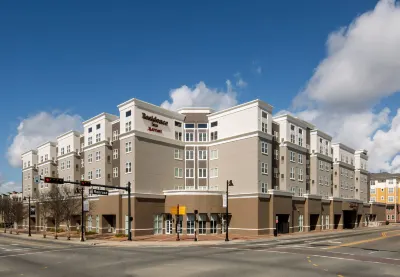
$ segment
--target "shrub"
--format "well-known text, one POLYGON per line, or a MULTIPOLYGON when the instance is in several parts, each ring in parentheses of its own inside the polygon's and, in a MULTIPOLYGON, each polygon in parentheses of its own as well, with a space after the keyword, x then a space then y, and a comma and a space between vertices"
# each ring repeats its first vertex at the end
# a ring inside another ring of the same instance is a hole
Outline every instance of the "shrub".
POLYGON ((87 235, 91 235, 98 234, 94 231, 86 231, 85 234, 87 235))
POLYGON ((386 225, 389 225, 389 221, 387 219, 386 221, 386 225))
POLYGON ((121 234, 116 234, 115 237, 119 238, 124 237, 128 237, 126 236, 128 235, 124 234, 119 233, 121 234))

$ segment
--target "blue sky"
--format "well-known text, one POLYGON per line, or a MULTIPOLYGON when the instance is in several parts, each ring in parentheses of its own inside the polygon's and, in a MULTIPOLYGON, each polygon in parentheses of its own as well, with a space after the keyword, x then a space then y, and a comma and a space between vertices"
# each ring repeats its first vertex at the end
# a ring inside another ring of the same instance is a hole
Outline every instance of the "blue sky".
MULTIPOLYGON (((328 35, 339 28, 347 25, 359 15, 374 8, 377 1, 373 0, 246 1, 159 1, 0 1, 0 81, 3 106, 0 121, 2 133, 0 145, 0 170, 3 181, 21 182, 20 169, 9 166, 6 154, 21 121, 42 111, 51 112, 55 110, 80 115, 84 120, 103 111, 117 113, 117 104, 134 97, 159 105, 169 98, 169 92, 184 85, 192 87, 203 80, 208 87, 224 91, 226 80, 236 80, 234 74, 239 72, 242 79, 248 84, 245 88, 236 87, 238 103, 260 98, 272 104, 276 111, 289 108, 293 99, 306 85, 319 63, 327 55, 326 44, 328 35)), ((396 108, 399 98, 397 94, 390 100, 373 107, 378 110, 384 107, 396 108)))

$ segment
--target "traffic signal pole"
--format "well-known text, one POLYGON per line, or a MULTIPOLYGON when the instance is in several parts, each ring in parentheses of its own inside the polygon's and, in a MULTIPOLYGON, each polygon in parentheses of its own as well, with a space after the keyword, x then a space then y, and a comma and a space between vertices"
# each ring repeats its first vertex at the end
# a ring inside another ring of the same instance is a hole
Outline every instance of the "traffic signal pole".
POLYGON ((128 194, 128 241, 132 241, 131 224, 131 184, 132 183, 128 182, 126 190, 127 190, 128 194))

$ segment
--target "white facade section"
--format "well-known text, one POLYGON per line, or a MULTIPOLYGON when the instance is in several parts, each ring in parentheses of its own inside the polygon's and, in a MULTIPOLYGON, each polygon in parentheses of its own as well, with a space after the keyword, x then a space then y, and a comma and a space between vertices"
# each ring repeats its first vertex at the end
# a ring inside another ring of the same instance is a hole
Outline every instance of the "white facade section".
POLYGON ((368 152, 365 150, 358 150, 356 151, 355 152, 355 156, 354 154, 355 160, 355 167, 356 171, 358 169, 368 170, 367 164, 368 158, 368 152))
POLYGON ((106 141, 111 142, 112 136, 112 126, 111 122, 117 120, 118 118, 117 116, 106 113, 103 113, 94 117, 84 122, 83 122, 85 142, 84 143, 86 148, 90 147, 91 145, 99 142, 106 141))
POLYGON ((38 158, 37 151, 35 150, 30 150, 30 151, 23 153, 21 157, 22 159, 22 168, 25 169, 32 167, 36 167, 38 163, 38 158))
POLYGON ((173 112, 151 104, 136 99, 132 99, 123 103, 118 106, 120 114, 120 135, 123 135, 132 131, 137 131, 175 140, 175 131, 178 130, 182 132, 183 123, 185 116, 177 112, 173 112), (182 123, 181 127, 175 126, 175 121, 182 123))
POLYGON ((63 150, 65 155, 66 154, 73 152, 79 153, 80 149, 80 133, 75 131, 70 131, 58 137, 57 136, 58 152, 58 156, 63 155, 62 153, 61 155, 62 148, 63 150))
POLYGON ((256 100, 208 115, 209 127, 209 132, 218 132, 218 139, 224 139, 256 131, 263 131, 263 124, 264 122, 265 133, 272 134, 272 106, 260 100, 256 100), (216 124, 216 126, 212 125, 216 124))
POLYGON ((381 180, 374 180, 371 184, 370 188, 373 189, 378 189, 391 188, 395 188, 399 186, 400 185, 400 181, 399 180, 398 182, 396 178, 387 178, 389 179, 381 180))
POLYGON ((334 162, 338 162, 340 161, 354 166, 354 158, 355 150, 349 147, 348 147, 341 143, 334 143, 333 145, 332 143, 333 154, 333 158, 334 162))
POLYGON ((319 130, 312 130, 310 133, 310 147, 311 153, 319 153, 327 156, 332 157, 331 145, 332 137, 323 132, 319 130))
POLYGON ((312 124, 308 124, 302 120, 287 114, 279 116, 273 118, 274 121, 279 124, 279 134, 280 142, 290 142, 305 148, 307 147, 306 142, 306 132, 307 128, 313 128, 312 124))
POLYGON ((56 160, 57 153, 56 152, 56 143, 54 142, 45 142, 47 143, 43 144, 37 148, 38 156, 38 162, 39 164, 47 161, 56 160))

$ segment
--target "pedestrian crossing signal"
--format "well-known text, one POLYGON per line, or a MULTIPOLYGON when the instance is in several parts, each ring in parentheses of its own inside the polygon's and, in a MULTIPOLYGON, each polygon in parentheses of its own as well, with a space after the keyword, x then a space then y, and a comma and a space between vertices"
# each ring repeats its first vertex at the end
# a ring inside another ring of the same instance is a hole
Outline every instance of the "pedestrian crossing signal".
POLYGON ((46 177, 44 179, 45 184, 46 183, 60 184, 64 184, 64 179, 62 178, 46 177))

